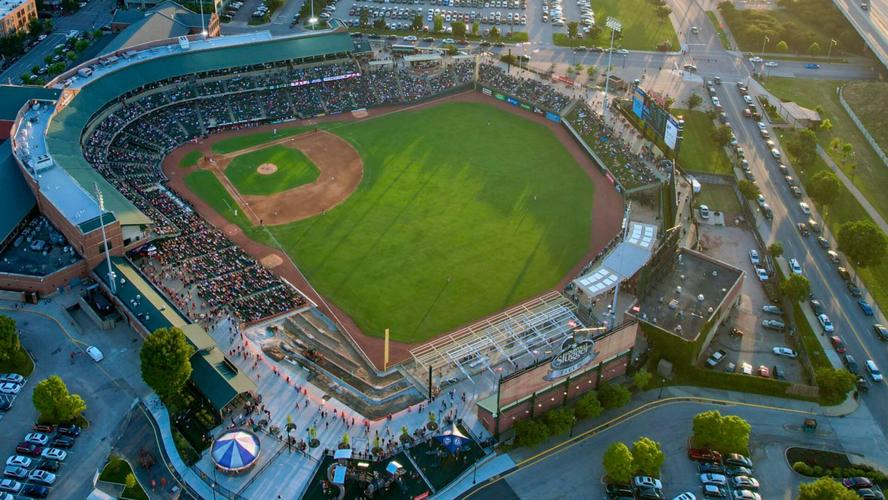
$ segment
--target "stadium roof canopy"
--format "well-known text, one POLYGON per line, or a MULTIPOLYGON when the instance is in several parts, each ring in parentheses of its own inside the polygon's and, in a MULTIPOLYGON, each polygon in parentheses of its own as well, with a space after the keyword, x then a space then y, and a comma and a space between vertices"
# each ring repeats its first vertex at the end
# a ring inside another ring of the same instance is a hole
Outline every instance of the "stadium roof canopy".
POLYGON ((59 89, 47 88, 36 86, 0 85, 0 120, 5 120, 14 121, 18 113, 27 102, 33 99, 42 100, 57 100, 61 92, 59 89))
MULTIPOLYGON (((57 164, 61 166, 88 192, 92 192, 95 182, 102 188, 107 209, 113 211, 123 225, 137 225, 148 224, 152 221, 108 183, 82 156, 81 135, 94 114, 106 104, 126 93, 152 82, 185 75, 234 67, 255 65, 293 59, 313 59, 338 54, 343 56, 353 51, 355 45, 347 32, 330 32, 303 36, 261 39, 252 43, 226 43, 225 38, 206 40, 206 46, 202 49, 199 42, 192 43, 190 49, 184 51, 178 45, 147 49, 149 56, 133 63, 119 62, 118 67, 95 76, 83 85, 66 106, 53 117, 46 132, 47 149, 57 164)), ((120 58, 126 59, 126 54, 121 53, 120 58)))
POLYGON ((8 237, 22 220, 36 205, 36 201, 31 190, 27 185, 21 172, 12 154, 11 146, 9 141, 4 141, 0 146, 0 185, 3 189, 3 195, 0 199, 0 243, 8 237))

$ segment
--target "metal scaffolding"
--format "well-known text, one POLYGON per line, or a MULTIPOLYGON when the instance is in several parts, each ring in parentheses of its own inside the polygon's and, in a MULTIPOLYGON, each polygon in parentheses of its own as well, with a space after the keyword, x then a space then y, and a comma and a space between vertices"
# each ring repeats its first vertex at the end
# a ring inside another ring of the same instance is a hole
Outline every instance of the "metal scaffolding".
POLYGON ((472 381, 472 375, 487 370, 496 375, 492 367, 505 362, 517 368, 516 359, 525 355, 536 358, 541 354, 548 355, 555 351, 563 339, 575 328, 581 325, 575 314, 575 305, 560 293, 553 291, 415 348, 409 351, 417 365, 425 371, 431 367, 440 379, 462 376, 472 381))

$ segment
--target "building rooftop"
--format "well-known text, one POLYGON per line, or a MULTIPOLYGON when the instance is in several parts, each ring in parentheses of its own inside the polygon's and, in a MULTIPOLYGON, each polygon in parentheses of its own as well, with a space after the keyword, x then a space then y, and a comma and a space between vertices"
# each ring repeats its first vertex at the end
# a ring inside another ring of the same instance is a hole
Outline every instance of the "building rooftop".
POLYGON ((34 99, 39 100, 52 101, 56 101, 59 97, 61 93, 60 89, 46 88, 38 86, 12 85, 0 85, 0 120, 7 120, 11 121, 15 120, 18 113, 26 103, 34 99))
POLYGON ((717 309, 727 294, 743 276, 742 271, 728 264, 691 250, 681 249, 676 255, 676 261, 670 266, 665 266, 660 275, 655 278, 645 296, 639 298, 637 314, 639 319, 649 322, 688 340, 695 339, 704 325, 717 309))
POLYGON ((0 3, 0 17, 5 17, 11 13, 14 10, 24 4, 26 0, 2 0, 0 3))
POLYGON ((13 156, 10 141, 4 141, 0 146, 0 184, 3 190, 3 195, 0 199, 0 242, 5 241, 12 233, 25 216, 36 206, 36 201, 31 190, 25 182, 22 173, 13 156))
POLYGON ((51 224, 47 218, 41 215, 32 219, 16 233, 12 234, 12 240, 0 255, 0 273, 6 273, 33 276, 46 276, 71 265, 80 262, 81 258, 68 243, 64 236, 51 224))
POLYGON ((134 47, 145 43, 178 37, 190 34, 194 28, 200 29, 207 26, 211 19, 212 14, 205 14, 201 24, 201 15, 190 10, 174 2, 166 1, 146 11, 137 9, 121 10, 116 13, 112 22, 127 23, 132 23, 122 31, 101 51, 105 54, 134 47))

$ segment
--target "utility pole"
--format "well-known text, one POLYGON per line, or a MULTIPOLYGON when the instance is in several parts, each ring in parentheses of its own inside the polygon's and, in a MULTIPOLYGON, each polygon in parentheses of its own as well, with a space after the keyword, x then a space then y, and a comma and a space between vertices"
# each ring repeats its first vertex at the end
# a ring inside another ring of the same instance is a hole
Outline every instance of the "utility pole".
POLYGON ((835 39, 831 39, 830 41, 830 45, 829 45, 827 58, 828 62, 830 60, 832 47, 835 45, 837 45, 837 41, 835 39))
POLYGON ((621 31, 622 27, 621 23, 613 17, 608 17, 606 21, 606 26, 612 30, 609 53, 608 51, 608 63, 607 67, 605 89, 603 103, 603 111, 602 115, 605 122, 606 122, 608 113, 608 101, 607 97, 609 88, 609 81, 614 43, 615 35, 616 32, 621 31))

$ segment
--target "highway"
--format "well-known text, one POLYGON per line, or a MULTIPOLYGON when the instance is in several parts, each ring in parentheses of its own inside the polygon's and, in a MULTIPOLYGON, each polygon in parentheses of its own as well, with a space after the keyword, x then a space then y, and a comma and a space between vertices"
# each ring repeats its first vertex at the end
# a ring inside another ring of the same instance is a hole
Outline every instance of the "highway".
POLYGON ((834 4, 844 15, 861 36, 874 55, 888 68, 888 3, 884 0, 867 0, 869 7, 867 11, 860 8, 861 0, 833 0, 834 4))

